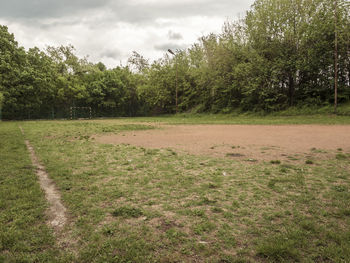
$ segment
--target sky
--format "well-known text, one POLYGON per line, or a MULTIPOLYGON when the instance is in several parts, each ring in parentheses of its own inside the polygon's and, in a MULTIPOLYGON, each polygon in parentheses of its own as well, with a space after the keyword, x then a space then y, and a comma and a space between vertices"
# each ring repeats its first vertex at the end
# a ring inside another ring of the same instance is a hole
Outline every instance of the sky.
POLYGON ((110 68, 125 64, 134 50, 151 61, 163 57, 168 49, 186 49, 196 42, 199 37, 212 33, 220 33, 225 21, 233 21, 243 17, 255 0, 0 0, 0 24, 8 26, 10 32, 14 34, 19 44, 27 49, 36 46, 43 50, 48 46, 55 46, 72 44, 76 49, 76 54, 80 57, 88 56, 89 61, 96 63, 101 61, 110 68))

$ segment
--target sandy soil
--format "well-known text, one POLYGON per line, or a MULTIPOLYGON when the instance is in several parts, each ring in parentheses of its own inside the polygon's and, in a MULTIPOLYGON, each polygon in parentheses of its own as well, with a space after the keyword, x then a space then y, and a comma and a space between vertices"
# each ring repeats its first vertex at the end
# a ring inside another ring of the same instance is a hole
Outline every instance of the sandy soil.
MULTIPOLYGON (((128 144, 150 148, 170 148, 194 154, 245 159, 263 160, 284 159, 288 160, 312 154, 316 155, 321 152, 316 150, 321 150, 334 153, 339 147, 346 151, 350 151, 350 125, 280 125, 276 126, 252 125, 181 125, 171 126, 163 125, 161 129, 141 131, 124 132, 121 134, 110 134, 93 136, 97 142, 111 144, 128 144)), ((323 152, 323 157, 326 158, 327 154, 323 152)))

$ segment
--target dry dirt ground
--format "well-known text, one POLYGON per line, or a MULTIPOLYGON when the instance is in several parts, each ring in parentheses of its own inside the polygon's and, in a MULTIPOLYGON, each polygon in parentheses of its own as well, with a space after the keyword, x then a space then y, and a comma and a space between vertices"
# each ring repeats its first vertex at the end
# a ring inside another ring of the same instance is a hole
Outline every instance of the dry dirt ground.
POLYGON ((350 126, 342 125, 276 125, 278 126, 264 125, 178 125, 174 126, 168 125, 161 125, 160 129, 140 131, 124 132, 120 134, 112 134, 98 135, 93 137, 97 142, 111 144, 127 144, 149 148, 171 148, 178 151, 183 151, 192 154, 242 159, 253 161, 285 160, 292 161, 305 160, 305 158, 329 158, 331 153, 334 159, 334 152, 338 150, 350 151, 350 126))

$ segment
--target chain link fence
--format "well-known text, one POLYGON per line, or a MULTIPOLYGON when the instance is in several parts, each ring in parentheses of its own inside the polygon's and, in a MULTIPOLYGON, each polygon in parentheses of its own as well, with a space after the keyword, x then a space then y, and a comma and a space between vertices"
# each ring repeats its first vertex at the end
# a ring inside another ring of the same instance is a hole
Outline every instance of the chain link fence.
POLYGON ((101 118, 124 117, 132 117, 137 115, 134 113, 125 113, 125 111, 122 111, 115 107, 93 107, 86 105, 85 106, 53 107, 45 107, 37 109, 29 108, 15 109, 7 108, 3 108, 0 114, 2 120, 34 120, 41 119, 45 120, 66 119, 86 119, 101 118))

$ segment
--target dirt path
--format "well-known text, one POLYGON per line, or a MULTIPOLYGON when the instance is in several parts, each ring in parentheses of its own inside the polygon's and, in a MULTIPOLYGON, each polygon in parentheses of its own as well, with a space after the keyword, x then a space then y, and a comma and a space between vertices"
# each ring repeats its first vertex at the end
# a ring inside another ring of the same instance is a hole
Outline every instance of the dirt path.
MULTIPOLYGON (((28 149, 32 163, 35 166, 40 185, 42 189, 45 193, 46 198, 49 203, 49 208, 47 213, 49 221, 49 225, 54 228, 56 234, 62 230, 67 221, 66 210, 64 206, 61 201, 60 193, 57 190, 55 185, 53 181, 49 178, 44 166, 40 164, 33 148, 28 140, 25 140, 25 143, 28 149)), ((24 136, 24 132, 22 127, 19 128, 24 136)))
POLYGON ((275 126, 269 125, 177 125, 175 126, 163 126, 162 129, 127 132, 120 134, 96 136, 94 137, 96 141, 101 143, 122 144, 122 143, 151 148, 172 148, 194 154, 207 155, 219 157, 227 156, 235 158, 263 160, 282 159, 293 159, 300 155, 305 155, 313 153, 329 151, 334 153, 339 147, 350 152, 350 125, 277 125, 275 126))

